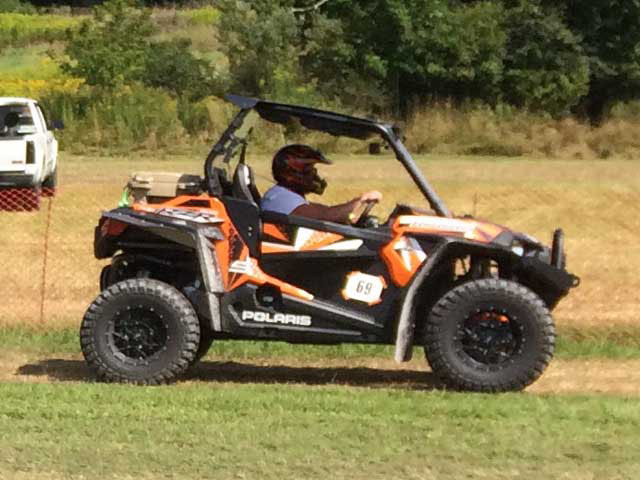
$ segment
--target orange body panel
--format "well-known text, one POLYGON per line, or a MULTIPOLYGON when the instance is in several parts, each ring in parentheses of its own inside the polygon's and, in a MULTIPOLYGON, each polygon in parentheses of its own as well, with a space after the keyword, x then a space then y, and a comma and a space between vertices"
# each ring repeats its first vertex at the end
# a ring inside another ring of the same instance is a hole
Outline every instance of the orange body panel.
POLYGON ((263 233, 267 236, 271 237, 277 240, 285 242, 290 242, 289 236, 277 225, 269 223, 263 223, 263 233))
POLYGON ((490 243, 501 233, 507 229, 498 225, 470 218, 466 219, 435 217, 437 216, 413 215, 403 215, 396 218, 392 226, 393 234, 400 235, 408 233, 419 233, 452 236, 458 236, 468 240, 490 243))
POLYGON ((489 243, 506 229, 500 226, 472 219, 447 218, 421 215, 403 215, 396 218, 392 226, 394 237, 393 241, 381 249, 381 256, 386 265, 392 279, 397 286, 403 287, 407 285, 427 256, 411 237, 411 234, 426 234, 459 237, 469 240, 485 243, 489 243))
MULTIPOLYGON (((203 194, 198 196, 180 196, 158 204, 137 203, 133 205, 133 210, 180 218, 179 211, 196 212, 205 218, 204 222, 214 224, 222 230, 224 240, 215 241, 212 246, 220 268, 226 290, 231 291, 246 283, 257 285, 272 284, 283 292, 309 301, 314 296, 305 291, 271 276, 261 270, 256 259, 250 257, 248 248, 231 222, 223 204, 219 199, 203 194)), ((394 284, 400 287, 407 286, 427 256, 418 243, 411 235, 416 233, 437 235, 456 236, 469 240, 487 243, 491 242, 506 229, 497 225, 472 219, 461 219, 419 215, 401 215, 392 223, 393 240, 380 249, 380 254, 394 284)), ((286 231, 277 225, 266 223, 263 227, 263 233, 274 240, 261 242, 261 252, 267 254, 318 250, 344 240, 343 236, 335 233, 299 228, 294 238, 290 238, 286 231)))
POLYGON ((404 236, 396 237, 395 239, 381 249, 381 256, 386 266, 392 280, 397 286, 402 287, 407 285, 422 263, 427 258, 422 250, 417 250, 406 244, 407 240, 404 236))
POLYGON ((137 211, 163 215, 176 218, 181 218, 177 215, 171 215, 180 211, 211 215, 211 222, 221 229, 224 239, 213 242, 212 248, 219 265, 224 285, 226 291, 231 291, 246 283, 257 285, 271 284, 277 287, 284 293, 306 300, 312 300, 314 295, 269 275, 261 270, 256 260, 250 257, 248 248, 238 233, 230 220, 223 203, 219 199, 205 195, 198 196, 179 196, 162 203, 153 204, 135 203, 132 208, 137 211), (204 201, 208 202, 208 207, 198 206, 186 206, 195 201, 200 202, 204 201))

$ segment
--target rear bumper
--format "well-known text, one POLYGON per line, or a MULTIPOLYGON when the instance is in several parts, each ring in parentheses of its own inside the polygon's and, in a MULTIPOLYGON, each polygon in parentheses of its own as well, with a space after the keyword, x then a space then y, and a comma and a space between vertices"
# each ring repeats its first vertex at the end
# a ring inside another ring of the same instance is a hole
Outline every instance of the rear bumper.
POLYGON ((0 188, 28 187, 35 187, 35 179, 34 175, 25 173, 6 173, 4 174, 0 174, 0 188))

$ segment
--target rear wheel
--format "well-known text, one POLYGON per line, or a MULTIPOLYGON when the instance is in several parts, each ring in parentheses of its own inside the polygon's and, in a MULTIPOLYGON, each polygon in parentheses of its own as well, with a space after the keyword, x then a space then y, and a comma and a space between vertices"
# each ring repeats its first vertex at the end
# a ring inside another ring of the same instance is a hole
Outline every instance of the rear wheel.
POLYGON ((195 359, 200 339, 200 329, 198 319, 191 304, 177 289, 160 281, 149 279, 131 279, 114 284, 102 292, 90 306, 83 319, 80 334, 82 352, 89 366, 100 380, 141 384, 159 384, 171 382, 188 369, 195 359))
POLYGON ((44 181, 42 185, 42 195, 46 197, 51 197, 55 196, 57 187, 57 165, 54 170, 44 181))
POLYGON ((492 392, 522 390, 538 378, 545 369, 553 355, 555 339, 555 329, 549 312, 545 304, 534 292, 514 282, 495 279, 484 279, 465 283, 451 290, 436 303, 428 316, 424 343, 426 356, 434 373, 448 386, 455 389, 484 392, 492 392))

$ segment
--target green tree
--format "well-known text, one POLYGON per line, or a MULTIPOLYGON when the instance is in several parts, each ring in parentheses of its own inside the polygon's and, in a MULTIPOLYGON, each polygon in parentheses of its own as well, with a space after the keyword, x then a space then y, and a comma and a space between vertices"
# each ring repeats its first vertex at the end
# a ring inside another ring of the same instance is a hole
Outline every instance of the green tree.
POLYGON ((127 0, 111 0, 95 7, 93 17, 84 21, 79 29, 68 32, 68 42, 64 52, 70 59, 62 63, 62 70, 71 75, 84 78, 89 85, 105 87, 114 87, 140 80, 143 75, 150 36, 153 32, 153 27, 148 10, 135 8, 134 2, 127 0))
POLYGON ((505 70, 501 89, 504 99, 511 104, 533 110, 540 110, 555 114, 567 113, 589 91, 589 64, 578 37, 569 30, 556 10, 551 8, 544 8, 534 1, 518 1, 513 7, 508 9, 505 18, 505 29, 509 38, 504 62, 505 70))
POLYGON ((172 93, 176 96, 183 96, 188 100, 197 100, 213 94, 221 94, 217 77, 214 69, 208 61, 195 57, 190 49, 192 43, 187 39, 180 39, 171 41, 151 43, 148 47, 142 80, 146 85, 164 89, 172 93))
POLYGON ((134 2, 127 0, 111 0, 95 8, 93 17, 84 21, 79 29, 68 32, 69 40, 65 52, 69 59, 61 64, 64 71, 73 75, 84 78, 89 85, 112 89, 137 83, 156 88, 161 88, 177 97, 183 97, 187 101, 197 100, 213 93, 219 93, 217 78, 214 69, 209 62, 198 58, 191 52, 191 42, 187 39, 156 42, 151 37, 155 30, 148 10, 137 8, 134 2))
POLYGON ((230 84, 233 89, 243 94, 259 96, 273 94, 284 85, 293 87, 302 77, 299 69, 300 45, 300 31, 298 22, 290 6, 281 5, 277 2, 256 1, 251 3, 239 0, 223 0, 220 5, 222 13, 219 23, 219 37, 229 61, 230 84))
POLYGON ((403 111, 413 99, 441 97, 464 99, 471 97, 491 100, 496 98, 503 68, 502 61, 506 37, 502 29, 502 6, 489 2, 467 5, 445 0, 336 0, 327 3, 326 10, 330 18, 339 18, 343 23, 346 43, 355 50, 349 65, 362 76, 380 84, 394 99, 394 103, 403 111))
POLYGON ((563 0, 557 1, 545 0, 551 4, 561 6, 565 21, 574 34, 582 38, 581 44, 589 63, 590 79, 589 90, 581 102, 578 111, 589 118, 594 123, 600 122, 609 112, 615 102, 637 98, 640 94, 640 0, 591 0, 587 2, 580 0, 563 0))

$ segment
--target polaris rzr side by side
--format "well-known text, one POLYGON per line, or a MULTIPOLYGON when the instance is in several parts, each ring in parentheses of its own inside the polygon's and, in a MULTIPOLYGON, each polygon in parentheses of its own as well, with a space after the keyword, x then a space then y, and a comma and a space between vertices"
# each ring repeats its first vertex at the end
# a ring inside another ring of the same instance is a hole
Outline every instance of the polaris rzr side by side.
POLYGON ((226 98, 240 109, 205 161, 204 176, 139 172, 128 182, 133 203, 104 213, 95 231, 95 258, 112 260, 100 276, 101 291, 83 317, 80 336, 84 358, 100 380, 147 384, 172 382, 205 355, 214 340, 272 340, 311 344, 363 343, 395 345, 396 361, 409 361, 414 345, 422 345, 433 373, 449 388, 491 392, 521 390, 538 378, 546 368, 554 353, 555 329, 550 312, 579 280, 566 270, 562 230, 555 230, 550 248, 529 236, 470 217, 455 218, 418 169, 395 128, 384 123, 308 108, 230 95, 226 98), (431 210, 398 204, 383 224, 370 217, 371 202, 355 226, 262 210, 251 167, 246 162, 247 139, 239 131, 250 111, 267 121, 283 124, 296 122, 306 128, 365 140, 378 135, 390 148, 427 200, 431 210))

